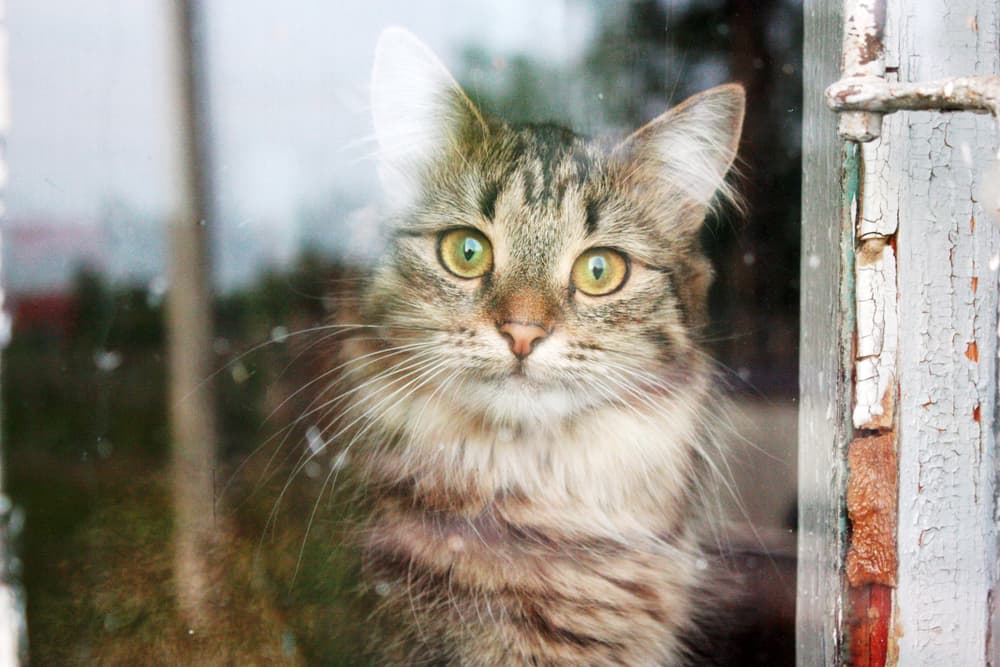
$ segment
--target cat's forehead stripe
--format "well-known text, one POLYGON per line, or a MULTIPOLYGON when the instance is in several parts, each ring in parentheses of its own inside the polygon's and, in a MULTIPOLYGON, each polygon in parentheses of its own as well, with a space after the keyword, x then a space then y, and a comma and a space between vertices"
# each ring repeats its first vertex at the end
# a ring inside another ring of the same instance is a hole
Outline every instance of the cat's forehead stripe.
POLYGON ((591 200, 586 203, 586 216, 584 222, 586 234, 592 237, 598 230, 598 225, 600 221, 600 209, 602 202, 597 200, 591 200))
POLYGON ((555 125, 524 125, 513 132, 508 150, 515 156, 517 166, 514 171, 519 178, 523 203, 528 206, 548 205, 557 209, 561 208, 570 185, 582 186, 594 171, 596 156, 590 151, 584 141, 570 131, 555 125))
POLYGON ((495 182, 490 182, 485 187, 480 196, 480 211, 485 219, 493 221, 495 214, 496 202, 499 195, 500 189, 499 185, 495 182))

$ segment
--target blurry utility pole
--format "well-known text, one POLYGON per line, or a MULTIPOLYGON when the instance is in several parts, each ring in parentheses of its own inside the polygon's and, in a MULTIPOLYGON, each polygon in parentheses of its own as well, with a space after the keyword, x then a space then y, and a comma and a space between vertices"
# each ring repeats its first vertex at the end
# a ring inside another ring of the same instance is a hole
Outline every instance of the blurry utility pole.
POLYGON ((175 549, 174 572, 177 599, 181 616, 192 628, 210 622, 210 586, 209 550, 218 533, 214 513, 214 478, 216 447, 215 402, 210 377, 212 372, 211 345, 212 328, 210 238, 211 172, 208 160, 205 61, 201 49, 203 38, 199 0, 166 0, 171 21, 175 89, 176 183, 176 207, 169 226, 169 288, 167 314, 171 423, 173 463, 174 541, 175 549))

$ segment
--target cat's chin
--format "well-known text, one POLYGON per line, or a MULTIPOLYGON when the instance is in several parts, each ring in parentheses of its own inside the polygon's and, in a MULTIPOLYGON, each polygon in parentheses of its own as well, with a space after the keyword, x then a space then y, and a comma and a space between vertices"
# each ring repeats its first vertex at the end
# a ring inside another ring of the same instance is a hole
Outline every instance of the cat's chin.
POLYGON ((550 427, 558 425, 562 421, 592 407, 586 399, 561 384, 539 378, 523 369, 492 378, 467 382, 456 393, 455 400, 470 412, 482 415, 488 423, 499 425, 515 425, 525 427, 550 427))

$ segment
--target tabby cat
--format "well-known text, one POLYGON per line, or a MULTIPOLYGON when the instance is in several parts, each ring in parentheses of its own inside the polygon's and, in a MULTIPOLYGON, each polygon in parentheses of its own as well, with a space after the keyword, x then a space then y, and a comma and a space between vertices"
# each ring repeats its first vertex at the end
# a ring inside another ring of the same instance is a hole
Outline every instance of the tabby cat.
POLYGON ((391 239, 358 309, 366 332, 343 345, 347 390, 331 414, 330 429, 346 432, 344 449, 360 470, 373 510, 363 536, 364 570, 378 601, 380 661, 386 664, 509 665, 682 665, 691 661, 690 646, 708 615, 710 515, 718 445, 709 432, 715 408, 710 363, 699 345, 712 271, 699 246, 699 231, 710 208, 732 194, 725 180, 738 148, 745 96, 740 85, 723 85, 690 98, 614 146, 603 146, 552 124, 509 125, 478 110, 431 51, 405 29, 385 30, 376 49, 371 98, 381 174, 391 213, 391 239))

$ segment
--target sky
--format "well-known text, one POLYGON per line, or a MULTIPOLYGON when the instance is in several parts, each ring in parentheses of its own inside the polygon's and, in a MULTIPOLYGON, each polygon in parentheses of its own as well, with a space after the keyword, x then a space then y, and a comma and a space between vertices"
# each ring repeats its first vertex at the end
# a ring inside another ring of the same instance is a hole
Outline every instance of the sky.
MULTIPOLYGON (((447 64, 455 65, 463 47, 474 44, 497 54, 525 53, 555 64, 579 57, 594 27, 590 5, 579 0, 513 0, 502 3, 437 0, 334 3, 323 0, 208 0, 204 2, 216 189, 217 271, 223 284, 242 281, 258 263, 286 261, 298 251, 303 231, 295 225, 303 209, 327 210, 337 197, 354 205, 376 197, 367 87, 376 37, 386 25, 405 25, 429 44, 447 64)), ((8 142, 10 181, 6 191, 5 252, 9 255, 24 238, 35 239, 31 262, 7 256, 4 279, 12 289, 31 289, 67 281, 75 258, 45 255, 43 227, 62 240, 51 247, 75 247, 93 255, 93 235, 99 236, 103 264, 127 275, 146 276, 162 264, 161 227, 174 206, 175 120, 170 72, 169 19, 166 0, 8 0, 12 126, 8 142)), ((330 220, 330 244, 345 233, 343 220, 330 220)))

